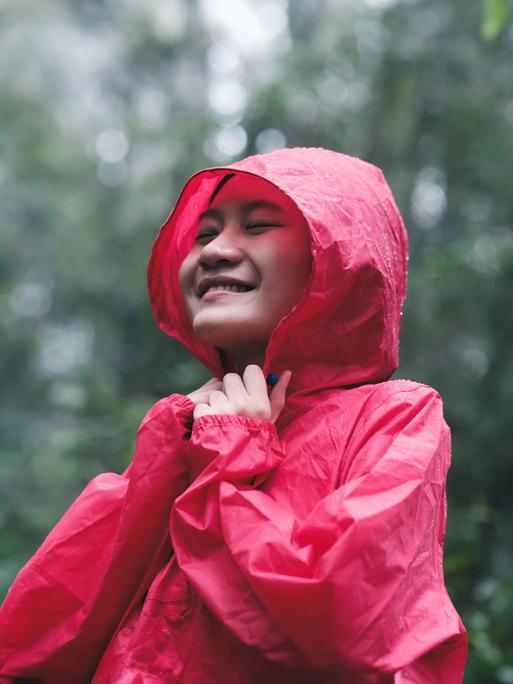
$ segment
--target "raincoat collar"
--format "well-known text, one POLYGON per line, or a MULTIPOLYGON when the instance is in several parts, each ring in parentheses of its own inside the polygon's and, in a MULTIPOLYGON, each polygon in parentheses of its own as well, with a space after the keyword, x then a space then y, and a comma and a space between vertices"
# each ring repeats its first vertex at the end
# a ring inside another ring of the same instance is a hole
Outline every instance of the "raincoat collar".
POLYGON ((185 185, 173 210, 161 229, 154 244, 148 268, 148 282, 150 301, 159 326, 168 334, 176 338, 218 378, 227 372, 218 349, 206 345, 195 337, 185 307, 178 280, 179 267, 193 244, 199 215, 204 211, 220 180, 228 173, 242 173, 259 177, 275 185, 292 200, 303 214, 310 229, 312 257, 312 273, 302 300, 275 327, 267 347, 264 374, 292 369, 291 389, 304 395, 335 387, 343 387, 386 380, 397 367, 400 320, 406 290, 407 238, 403 223, 390 189, 378 168, 354 157, 319 148, 290 148, 250 157, 226 167, 206 169, 193 175, 185 185))

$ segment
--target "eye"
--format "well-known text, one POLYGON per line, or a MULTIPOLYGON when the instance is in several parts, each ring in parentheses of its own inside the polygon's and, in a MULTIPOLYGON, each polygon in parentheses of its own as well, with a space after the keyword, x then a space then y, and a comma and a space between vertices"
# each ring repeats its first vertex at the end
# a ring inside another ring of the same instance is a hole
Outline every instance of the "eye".
POLYGON ((207 228, 200 230, 196 236, 195 241, 198 243, 202 244, 206 243, 212 239, 213 239, 218 235, 218 231, 216 229, 207 228))
POLYGON ((275 222, 267 222, 259 221, 257 222, 253 222, 247 225, 245 228, 253 233, 263 232, 268 229, 275 228, 273 227, 278 227, 279 224, 275 222))

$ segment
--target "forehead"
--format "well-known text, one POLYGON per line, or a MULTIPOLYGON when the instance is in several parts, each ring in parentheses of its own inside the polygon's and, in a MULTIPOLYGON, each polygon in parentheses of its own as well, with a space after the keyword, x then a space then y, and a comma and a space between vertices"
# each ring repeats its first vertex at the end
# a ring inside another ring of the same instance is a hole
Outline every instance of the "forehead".
POLYGON ((266 180, 246 174, 236 175, 227 180, 211 202, 208 208, 221 208, 225 205, 237 203, 246 204, 257 201, 269 202, 287 211, 294 210, 298 211, 293 202, 278 188, 266 180))

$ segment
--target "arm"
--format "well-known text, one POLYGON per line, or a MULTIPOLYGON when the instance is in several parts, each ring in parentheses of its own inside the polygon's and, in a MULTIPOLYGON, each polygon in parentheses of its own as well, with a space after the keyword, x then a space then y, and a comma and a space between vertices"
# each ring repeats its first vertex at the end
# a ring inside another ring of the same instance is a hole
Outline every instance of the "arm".
POLYGON ((157 403, 148 413, 138 430, 134 460, 129 470, 123 475, 108 473, 96 477, 72 505, 16 579, 0 612, 0 673, 50 681, 86 681, 126 610, 142 587, 149 583, 169 550, 167 543, 168 517, 172 502, 186 487, 186 477, 183 453, 189 437, 194 403, 180 395, 172 395, 157 403))
MULTIPOLYGON (((463 641, 462 626, 446 594, 442 574, 442 542, 445 524, 445 478, 449 462, 449 435, 438 395, 428 388, 417 386, 390 396, 376 398, 361 418, 345 459, 351 464, 343 484, 315 507, 304 521, 263 492, 251 487, 252 477, 278 466, 284 456, 274 427, 268 422, 230 415, 207 415, 195 420, 188 457, 210 462, 172 508, 172 538, 178 562, 212 611, 242 641, 257 647, 272 661, 291 664, 306 662, 317 668, 338 664, 370 672, 394 672, 435 652, 451 639, 463 641)), ((454 664, 449 678, 436 681, 456 683, 464 662, 454 664)))

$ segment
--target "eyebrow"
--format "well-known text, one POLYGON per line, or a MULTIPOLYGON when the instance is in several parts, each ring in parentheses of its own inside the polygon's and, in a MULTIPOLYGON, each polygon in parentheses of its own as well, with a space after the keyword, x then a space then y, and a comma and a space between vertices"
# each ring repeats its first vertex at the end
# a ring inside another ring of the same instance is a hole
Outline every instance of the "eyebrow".
MULTIPOLYGON (((268 200, 260 199, 262 200, 256 200, 242 204, 242 213, 246 215, 257 209, 269 209, 279 211, 281 214, 285 213, 282 207, 268 200)), ((210 208, 201 213, 198 220, 200 221, 207 218, 212 218, 221 219, 224 213, 220 210, 215 208, 210 208)))

